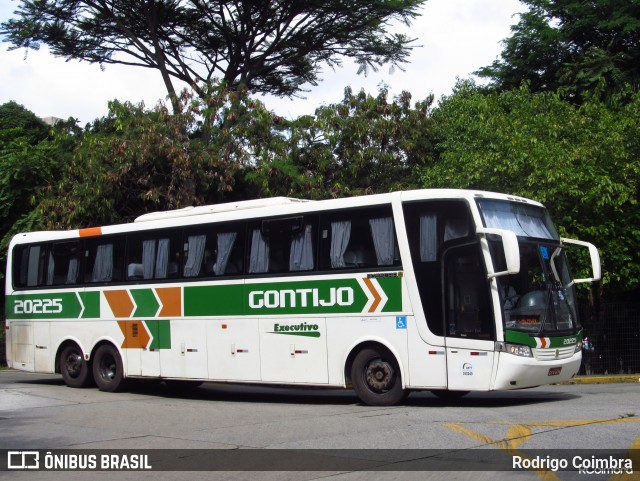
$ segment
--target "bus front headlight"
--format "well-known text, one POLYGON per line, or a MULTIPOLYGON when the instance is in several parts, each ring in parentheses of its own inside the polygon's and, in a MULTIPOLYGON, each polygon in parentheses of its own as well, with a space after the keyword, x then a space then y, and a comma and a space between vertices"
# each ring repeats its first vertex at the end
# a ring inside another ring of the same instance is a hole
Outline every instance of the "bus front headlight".
POLYGON ((506 343, 506 352, 517 356, 526 357, 532 357, 532 352, 530 346, 512 344, 506 343))
POLYGON ((496 351, 509 353, 517 356, 524 357, 533 357, 532 351, 530 347, 525 345, 512 344, 500 341, 495 343, 495 347, 496 351))

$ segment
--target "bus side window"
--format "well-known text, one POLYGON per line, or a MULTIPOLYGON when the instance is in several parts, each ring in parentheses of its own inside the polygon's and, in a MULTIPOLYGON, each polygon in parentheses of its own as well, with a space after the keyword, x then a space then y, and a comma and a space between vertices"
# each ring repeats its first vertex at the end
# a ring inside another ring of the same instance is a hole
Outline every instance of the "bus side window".
POLYGON ((142 236, 132 236, 129 240, 128 244, 127 263, 127 280, 141 280, 164 279, 175 278, 178 274, 178 264, 180 253, 179 249, 180 241, 179 236, 174 232, 169 231, 152 237, 148 235, 142 236))
POLYGON ((446 335, 444 319, 443 299, 442 264, 443 247, 461 241, 472 238, 473 230, 471 226, 469 209, 467 203, 457 200, 431 200, 429 201, 408 202, 403 205, 405 221, 413 266, 424 314, 430 331, 437 335, 442 336, 446 335))
POLYGON ((122 280, 122 269, 124 258, 124 237, 112 237, 110 240, 103 239, 87 241, 85 245, 85 282, 92 283, 98 283, 120 281, 122 280))
POLYGON ((493 317, 490 307, 490 301, 486 276, 480 255, 480 246, 475 243, 451 248, 444 253, 445 284, 447 321, 447 335, 452 336, 479 339, 493 339, 493 317))
POLYGON ((309 272, 315 269, 315 236, 317 221, 316 216, 299 216, 286 218, 267 219, 251 225, 249 230, 250 240, 250 246, 248 254, 248 273, 257 273, 309 272))
POLYGON ((324 216, 321 226, 321 269, 362 269, 393 266, 399 266, 400 262, 393 220, 390 209, 359 209, 329 214, 324 216))
POLYGON ((16 287, 36 287, 44 284, 44 274, 46 255, 47 249, 45 245, 25 245, 15 249, 14 258, 14 283, 16 287))
POLYGON ((48 258, 47 271, 47 285, 72 285, 77 284, 80 265, 80 255, 81 251, 80 242, 76 241, 72 242, 57 243, 53 244, 48 258))
POLYGON ((236 275, 242 273, 243 245, 242 236, 238 230, 231 227, 223 229, 223 232, 217 232, 214 236, 215 244, 206 261, 206 273, 210 276, 236 275))
POLYGON ((221 225, 214 228, 201 229, 185 232, 184 247, 185 251, 183 269, 183 274, 185 278, 202 277, 215 277, 229 275, 237 275, 243 272, 243 235, 244 225, 221 225))

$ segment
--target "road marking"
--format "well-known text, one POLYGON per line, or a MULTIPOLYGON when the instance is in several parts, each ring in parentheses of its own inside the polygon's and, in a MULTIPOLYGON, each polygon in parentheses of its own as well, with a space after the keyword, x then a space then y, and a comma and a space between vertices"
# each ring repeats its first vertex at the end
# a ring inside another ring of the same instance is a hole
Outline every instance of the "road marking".
MULTIPOLYGON (((550 420, 522 421, 514 423, 513 421, 467 422, 449 422, 443 423, 447 428, 470 437, 486 445, 493 445, 511 455, 530 459, 517 449, 532 438, 534 428, 563 428, 590 425, 628 423, 640 423, 640 418, 632 417, 621 417, 612 419, 562 420, 550 420), (492 425, 508 425, 507 431, 504 438, 500 441, 466 427, 471 424, 492 425)), ((640 465, 640 435, 632 444, 627 455, 633 460, 634 467, 640 465)), ((533 469, 537 476, 546 481, 559 481, 560 479, 555 473, 547 469, 533 469)), ((632 475, 624 474, 624 480, 640 480, 640 473, 635 471, 632 475)), ((622 475, 612 475, 608 481, 617 481, 622 479, 622 475)), ((551 431, 542 431, 542 433, 551 431)))

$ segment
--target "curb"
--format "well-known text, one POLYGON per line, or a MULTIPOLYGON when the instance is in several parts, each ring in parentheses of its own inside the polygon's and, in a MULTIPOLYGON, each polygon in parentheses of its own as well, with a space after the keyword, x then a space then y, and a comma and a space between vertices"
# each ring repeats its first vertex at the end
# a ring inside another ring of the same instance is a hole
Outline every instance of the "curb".
POLYGON ((636 383, 640 382, 640 374, 634 374, 630 375, 592 375, 578 376, 559 384, 598 384, 621 383, 636 383))

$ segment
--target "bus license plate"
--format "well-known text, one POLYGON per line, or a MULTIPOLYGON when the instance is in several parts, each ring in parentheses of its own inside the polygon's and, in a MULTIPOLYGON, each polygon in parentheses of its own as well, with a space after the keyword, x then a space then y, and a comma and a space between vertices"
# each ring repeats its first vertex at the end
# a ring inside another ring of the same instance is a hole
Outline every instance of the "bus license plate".
POLYGON ((560 374, 562 367, 556 367, 554 368, 550 368, 548 372, 548 376, 555 376, 560 374))

